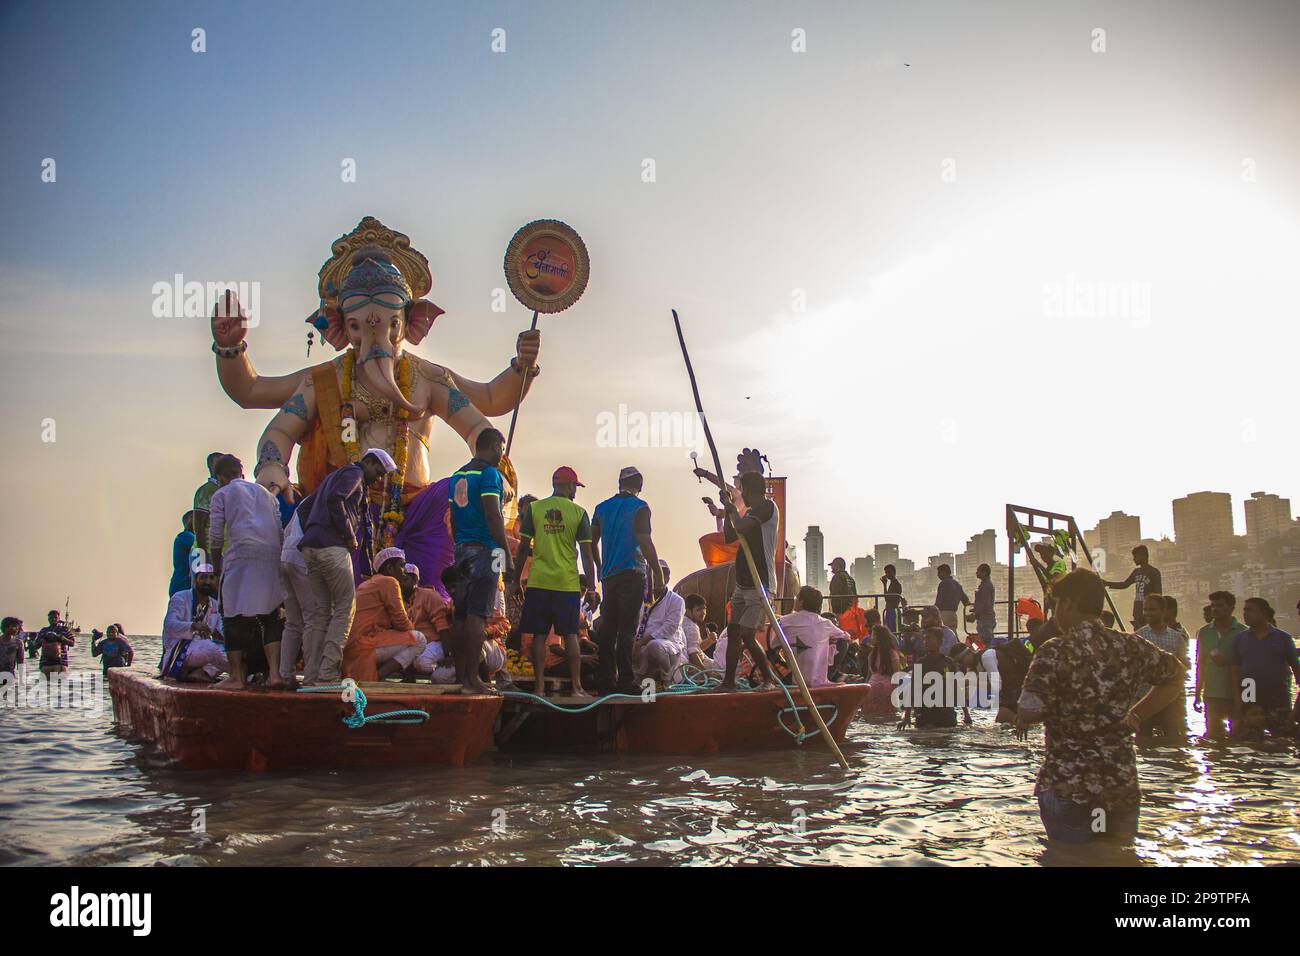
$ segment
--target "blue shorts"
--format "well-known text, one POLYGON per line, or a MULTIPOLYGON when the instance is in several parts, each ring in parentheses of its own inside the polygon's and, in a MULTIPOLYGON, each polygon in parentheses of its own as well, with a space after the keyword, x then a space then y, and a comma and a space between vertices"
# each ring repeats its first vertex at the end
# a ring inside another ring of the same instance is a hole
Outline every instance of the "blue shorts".
POLYGON ((1049 839, 1065 843, 1086 843, 1101 839, 1130 840, 1137 834, 1140 806, 1121 811, 1111 810, 1102 811, 1055 794, 1049 789, 1041 789, 1038 795, 1040 816, 1049 839))
POLYGON ((456 575, 453 599, 455 621, 464 621, 470 614, 485 620, 491 617, 495 608, 500 574, 494 567, 494 550, 478 544, 456 544, 454 568, 456 575))
POLYGON ((519 627, 521 633, 546 637, 553 627, 556 634, 563 637, 578 635, 580 624, 580 594, 576 592, 555 591, 537 587, 527 587, 525 594, 519 627))

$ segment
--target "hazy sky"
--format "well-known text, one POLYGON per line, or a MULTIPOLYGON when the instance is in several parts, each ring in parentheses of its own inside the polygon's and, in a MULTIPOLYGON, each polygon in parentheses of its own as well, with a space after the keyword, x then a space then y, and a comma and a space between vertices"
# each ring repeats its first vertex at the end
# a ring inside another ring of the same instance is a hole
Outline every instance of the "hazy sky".
MULTIPOLYGON (((502 369, 530 315, 517 303, 493 313, 505 245, 516 227, 536 217, 562 217, 582 233, 593 258, 591 284, 577 307, 543 321, 542 377, 523 410, 515 457, 526 490, 545 491, 554 466, 572 464, 587 484, 578 501, 589 508, 613 490, 618 467, 635 462, 645 471, 660 549, 679 575, 700 565, 696 537, 712 528, 684 449, 597 447, 597 415, 618 410, 688 412, 692 404, 668 309, 680 309, 713 428, 729 467, 740 445, 757 445, 789 480, 790 539, 800 546, 808 523, 824 528, 828 553, 855 557, 888 540, 919 562, 988 526, 1000 529, 1007 500, 1075 513, 1086 527, 1117 507, 1142 516, 1145 535, 1172 533, 1170 498, 1212 488, 1242 498, 1259 489, 1297 497, 1293 375, 1300 252, 1300 4, 1171 2, 1133 4, 813 3, 6 3, 0 10, 6 148, 0 155, 0 308, 4 526, 0 608, 34 625, 69 593, 80 623, 156 634, 165 605, 172 539, 212 449, 232 450, 249 462, 271 412, 238 409, 216 384, 207 319, 154 319, 152 285, 172 279, 260 282, 263 319, 248 338, 259 371, 280 374, 306 365, 304 316, 315 307, 315 278, 333 240, 369 213, 407 234, 432 263, 435 301, 448 311, 416 351, 480 380, 502 369), (206 30, 207 53, 191 52, 193 28, 206 30), (357 182, 341 182, 343 160, 356 160, 357 182), (56 182, 41 181, 44 159, 56 160, 56 182), (506 53, 491 50, 495 28, 505 29, 506 53)), ((435 430, 433 471, 446 474, 468 456, 449 428, 435 430)))

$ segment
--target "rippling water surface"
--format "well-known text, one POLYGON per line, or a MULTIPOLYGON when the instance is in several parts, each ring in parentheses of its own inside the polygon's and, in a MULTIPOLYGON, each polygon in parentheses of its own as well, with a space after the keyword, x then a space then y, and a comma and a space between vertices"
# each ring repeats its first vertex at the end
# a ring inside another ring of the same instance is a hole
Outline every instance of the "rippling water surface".
MULTIPOLYGON (((742 862, 835 864, 1271 864, 1300 860, 1300 780, 1296 749, 1201 744, 1139 748, 1144 804, 1139 841, 1129 849, 1046 849, 1032 793, 1033 778, 1042 756, 1041 732, 1024 744, 980 713, 975 727, 949 731, 902 731, 857 720, 844 746, 857 768, 843 776, 821 750, 711 757, 527 757, 490 754, 475 768, 254 774, 178 771, 159 751, 116 734, 106 688, 100 711, 0 710, 0 864, 557 864, 636 863, 695 865, 742 862), (206 833, 194 833, 195 810, 205 817, 206 833)), ((138 638, 137 667, 149 669, 158 657, 157 638, 138 638)), ((87 646, 73 650, 73 670, 92 666, 87 646)), ((1203 729, 1199 715, 1190 713, 1192 729, 1203 729)))

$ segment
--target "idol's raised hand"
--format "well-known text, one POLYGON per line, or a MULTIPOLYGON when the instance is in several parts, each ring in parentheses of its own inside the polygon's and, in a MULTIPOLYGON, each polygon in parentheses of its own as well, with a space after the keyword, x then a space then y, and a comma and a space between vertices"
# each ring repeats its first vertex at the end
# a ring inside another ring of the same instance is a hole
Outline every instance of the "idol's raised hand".
POLYGON ((536 365, 540 351, 541 331, 536 328, 519 333, 517 340, 517 358, 520 365, 526 368, 536 365))
POLYGON ((248 319, 236 294, 228 289, 215 303, 211 323, 213 338, 217 346, 228 348, 236 346, 245 339, 248 319))

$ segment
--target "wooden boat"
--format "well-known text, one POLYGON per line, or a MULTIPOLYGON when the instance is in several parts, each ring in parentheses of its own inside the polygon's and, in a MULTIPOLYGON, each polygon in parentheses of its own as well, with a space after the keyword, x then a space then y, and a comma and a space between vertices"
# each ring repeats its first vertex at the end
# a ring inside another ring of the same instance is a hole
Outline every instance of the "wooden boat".
MULTIPOLYGON (((650 754, 705 754, 790 749, 797 747, 794 739, 781 724, 782 718, 791 730, 797 727, 796 718, 788 712, 789 704, 784 693, 776 690, 768 692, 658 694, 652 703, 636 700, 607 702, 581 714, 562 713, 537 702, 510 698, 505 705, 496 744, 500 750, 518 752, 612 752, 650 754)), ((868 692, 866 683, 830 685, 813 690, 814 701, 825 706, 821 711, 836 742, 841 741, 868 692)), ((804 717, 805 730, 814 734, 801 746, 825 748, 810 718, 804 717)), ((573 705, 579 701, 559 697, 555 703, 573 705)), ((801 702, 797 688, 791 692, 796 703, 801 702)))
POLYGON ((184 684, 118 668, 108 670, 115 720, 132 734, 156 744, 188 769, 263 770, 327 769, 408 765, 439 765, 459 767, 476 761, 492 746, 494 725, 503 702, 497 697, 460 695, 444 685, 380 683, 359 685, 368 698, 367 715, 398 710, 422 710, 430 715, 423 723, 402 724, 377 721, 354 730, 342 721, 356 709, 336 692, 314 693, 259 691, 219 691, 200 684, 184 684))

